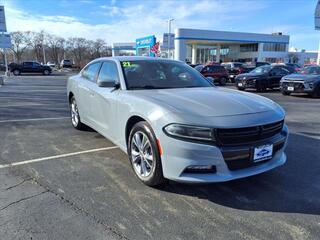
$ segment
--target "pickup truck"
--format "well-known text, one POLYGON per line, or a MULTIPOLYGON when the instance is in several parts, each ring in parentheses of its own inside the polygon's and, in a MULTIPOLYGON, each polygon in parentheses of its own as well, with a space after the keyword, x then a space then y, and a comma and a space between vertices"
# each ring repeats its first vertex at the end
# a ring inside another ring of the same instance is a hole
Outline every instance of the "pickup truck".
POLYGON ((15 75, 19 75, 22 73, 41 73, 44 75, 48 75, 52 73, 52 69, 49 66, 45 65, 41 65, 40 63, 36 62, 23 62, 22 64, 18 64, 14 63, 9 64, 9 66, 10 72, 11 72, 15 75))

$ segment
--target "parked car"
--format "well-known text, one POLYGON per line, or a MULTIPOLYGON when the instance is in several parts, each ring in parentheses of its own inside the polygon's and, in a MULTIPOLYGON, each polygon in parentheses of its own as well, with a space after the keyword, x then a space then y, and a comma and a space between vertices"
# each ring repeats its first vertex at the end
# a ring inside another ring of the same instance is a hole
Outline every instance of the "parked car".
POLYGON ((246 73, 254 69, 254 67, 250 67, 245 64, 246 63, 236 62, 225 62, 227 63, 222 63, 221 66, 225 67, 227 70, 229 75, 229 79, 233 82, 234 82, 234 78, 238 75, 242 73, 246 73))
POLYGON ((114 57, 96 59, 84 67, 79 74, 69 78, 67 85, 67 92, 69 99, 72 125, 77 129, 81 129, 88 125, 119 146, 121 150, 127 153, 135 175, 145 184, 153 186, 165 183, 167 179, 183 182, 213 182, 226 181, 246 177, 264 172, 284 164, 286 160, 284 150, 287 141, 288 129, 284 122, 285 116, 284 110, 277 104, 270 100, 259 95, 248 93, 241 93, 235 90, 216 87, 197 72, 184 63, 167 59, 144 57, 114 57))
POLYGON ((202 64, 190 64, 192 63, 188 64, 190 66, 194 68, 202 64))
POLYGON ((51 61, 47 62, 47 64, 46 65, 52 68, 55 68, 56 66, 57 65, 53 62, 49 62, 51 61))
POLYGON ((201 71, 204 67, 204 65, 200 64, 196 66, 193 68, 199 72, 201 72, 201 71))
POLYGON ((280 81, 282 77, 290 74, 294 72, 294 70, 290 67, 288 67, 284 65, 266 65, 264 66, 258 67, 248 73, 238 75, 235 79, 235 83, 238 90, 244 90, 248 88, 252 88, 255 89, 260 92, 264 91, 268 88, 272 89, 280 87, 280 81))
POLYGON ((229 76, 228 72, 225 67, 222 67, 224 66, 213 64, 215 65, 207 65, 202 68, 200 72, 203 76, 208 77, 212 77, 214 80, 214 82, 218 82, 221 86, 226 85, 227 82, 229 78, 229 76))
POLYGON ((255 67, 265 66, 266 65, 270 65, 270 63, 266 62, 256 62, 255 65, 255 67))
POLYGON ((60 64, 60 67, 63 68, 72 68, 73 65, 71 60, 65 59, 63 59, 60 64))
POLYGON ((300 65, 295 63, 287 63, 284 65, 294 68, 295 71, 298 72, 302 69, 300 65))
POLYGON ((320 97, 320 67, 318 66, 309 66, 304 68, 299 72, 300 73, 288 75, 282 78, 280 82, 280 89, 283 95, 289 95, 292 93, 306 93, 313 97, 320 97))
POLYGON ((29 62, 24 62, 21 64, 12 63, 9 65, 10 71, 11 72, 15 75, 19 75, 22 73, 41 73, 44 75, 48 75, 52 73, 52 69, 49 66, 43 65, 37 62, 33 62, 31 61, 29 62))

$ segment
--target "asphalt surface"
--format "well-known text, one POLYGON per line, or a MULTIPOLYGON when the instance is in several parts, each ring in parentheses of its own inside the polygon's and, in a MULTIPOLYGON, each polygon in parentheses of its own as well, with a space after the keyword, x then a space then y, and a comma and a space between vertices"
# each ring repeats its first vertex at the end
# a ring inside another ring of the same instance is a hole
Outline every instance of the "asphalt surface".
POLYGON ((286 121, 290 130, 289 144, 286 151, 288 159, 284 166, 260 175, 230 182, 205 185, 188 185, 171 182, 164 188, 156 189, 145 186, 134 176, 125 153, 116 148, 110 148, 113 144, 93 130, 77 131, 71 125, 66 98, 66 76, 30 76, 12 77, 0 89, 0 239, 170 239, 319 239, 320 229, 320 99, 313 99, 302 96, 283 96, 277 91, 261 94, 274 100, 284 107, 287 113, 286 121), (9 167, 10 162, 21 164, 9 167))

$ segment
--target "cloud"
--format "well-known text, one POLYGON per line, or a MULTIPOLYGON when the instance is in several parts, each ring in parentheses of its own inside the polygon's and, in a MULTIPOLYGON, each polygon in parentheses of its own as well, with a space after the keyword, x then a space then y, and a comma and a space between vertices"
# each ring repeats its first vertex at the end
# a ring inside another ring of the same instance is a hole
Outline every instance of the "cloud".
MULTIPOLYGON (((100 5, 92 12, 91 17, 95 19, 101 17, 98 24, 89 23, 86 19, 82 19, 71 16, 56 15, 48 16, 36 14, 19 9, 6 3, 6 11, 8 30, 13 31, 21 30, 22 31, 39 31, 43 30, 50 33, 66 38, 76 36, 91 39, 101 38, 105 40, 110 44, 113 42, 129 42, 139 37, 154 34, 158 37, 162 38, 162 34, 167 31, 167 19, 174 17, 173 28, 181 27, 186 28, 214 29, 227 30, 220 28, 226 23, 234 21, 238 19, 245 19, 250 12, 263 9, 265 6, 263 2, 250 1, 249 4, 246 0, 230 1, 209 0, 187 1, 173 1, 168 0, 164 1, 127 2, 125 6, 120 5, 115 1, 111 1, 111 5, 100 5), (235 17, 234 10, 237 9, 237 17, 235 17)), ((68 2, 63 2, 60 4, 68 4, 68 2)), ((83 1, 88 2, 88 0, 83 1)))

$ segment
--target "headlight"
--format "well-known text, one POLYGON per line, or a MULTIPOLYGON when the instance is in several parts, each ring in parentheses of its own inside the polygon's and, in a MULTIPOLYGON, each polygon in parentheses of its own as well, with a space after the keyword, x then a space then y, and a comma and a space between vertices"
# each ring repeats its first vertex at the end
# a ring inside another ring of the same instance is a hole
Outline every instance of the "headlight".
POLYGON ((214 133, 213 129, 210 128, 193 126, 180 124, 171 124, 164 127, 164 132, 168 135, 173 137, 187 139, 191 140, 208 141, 215 141, 214 133))

